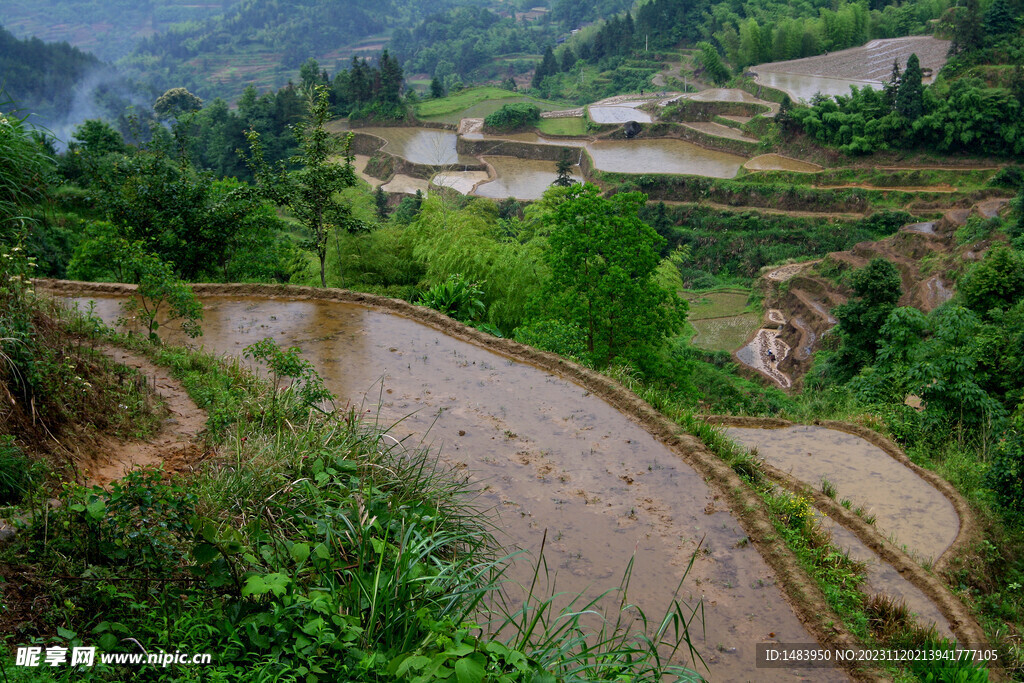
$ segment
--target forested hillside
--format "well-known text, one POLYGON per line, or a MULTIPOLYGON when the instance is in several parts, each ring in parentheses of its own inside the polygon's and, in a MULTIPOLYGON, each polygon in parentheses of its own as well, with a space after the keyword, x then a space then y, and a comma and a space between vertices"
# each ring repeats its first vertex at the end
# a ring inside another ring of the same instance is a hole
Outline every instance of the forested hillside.
POLYGON ((204 0, 197 2, 186 0, 106 0, 99 2, 88 0, 5 0, 0 6, 0 22, 19 37, 37 37, 48 42, 66 42, 95 54, 104 60, 111 61, 128 54, 141 38, 164 30, 176 23, 203 20, 230 7, 237 0, 204 0))
POLYGON ((6 96, 26 114, 31 114, 30 123, 49 129, 62 140, 71 126, 89 118, 119 119, 130 104, 145 101, 148 109, 148 97, 110 66, 97 58, 66 43, 46 43, 37 38, 20 40, 0 26, 0 83, 6 96))

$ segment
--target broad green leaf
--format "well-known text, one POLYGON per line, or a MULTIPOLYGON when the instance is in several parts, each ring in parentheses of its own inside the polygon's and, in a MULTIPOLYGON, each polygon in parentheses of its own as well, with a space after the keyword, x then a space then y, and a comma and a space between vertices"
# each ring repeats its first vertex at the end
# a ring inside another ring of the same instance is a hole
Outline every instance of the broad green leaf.
POLYGON ((310 551, 310 546, 306 543, 297 543, 291 546, 290 553, 293 559, 298 563, 302 563, 309 557, 310 551))
POLYGON ((476 658, 463 658, 455 661, 455 671, 458 683, 480 683, 484 680, 485 671, 484 667, 476 658))

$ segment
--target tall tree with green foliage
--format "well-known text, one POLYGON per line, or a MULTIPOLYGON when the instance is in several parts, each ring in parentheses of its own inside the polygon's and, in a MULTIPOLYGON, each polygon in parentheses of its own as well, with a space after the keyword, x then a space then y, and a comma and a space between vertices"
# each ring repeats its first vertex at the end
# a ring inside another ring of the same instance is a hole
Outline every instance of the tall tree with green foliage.
POLYGON ((1007 311, 1024 296, 1024 254, 999 244, 988 251, 983 261, 974 265, 961 277, 957 288, 967 307, 983 316, 989 316, 994 310, 1007 311))
POLYGON ((989 7, 984 16, 984 22, 985 32, 989 35, 998 35, 1009 32, 1014 29, 1016 23, 1016 19, 1006 0, 994 0, 989 7))
POLYGON ((588 359, 599 367, 606 366, 617 358, 632 359, 659 346, 665 338, 678 331, 685 319, 685 305, 674 292, 667 292, 658 286, 654 277, 664 239, 639 219, 638 214, 647 197, 640 193, 619 193, 608 199, 602 197, 598 188, 591 184, 548 190, 561 200, 545 221, 549 230, 547 260, 552 274, 542 294, 545 312, 551 317, 577 325, 583 332, 588 359))
POLYGON ((265 196, 282 205, 288 206, 296 217, 310 232, 310 249, 319 258, 321 286, 326 286, 325 263, 329 238, 335 230, 357 231, 362 227, 353 217, 350 206, 337 200, 334 194, 355 184, 355 175, 349 150, 351 134, 342 143, 325 130, 325 125, 331 117, 328 88, 320 84, 307 93, 307 116, 302 125, 295 130, 301 152, 291 160, 300 167, 296 171, 272 170, 265 162, 258 132, 251 130, 246 133, 251 149, 251 163, 259 187, 265 196), (347 159, 343 165, 330 160, 331 156, 340 152, 347 159))
POLYGON ((557 162, 556 169, 557 176, 552 185, 560 187, 566 187, 571 186, 575 182, 571 175, 572 163, 570 150, 563 148, 560 153, 559 158, 557 162))
POLYGON ((854 294, 848 302, 835 308, 832 312, 838 322, 836 330, 842 342, 837 357, 838 370, 846 377, 853 376, 861 367, 873 363, 879 344, 879 332, 901 295, 902 291, 900 275, 895 266, 887 260, 877 257, 866 266, 854 272, 851 278, 851 284, 854 294))
POLYGON ((695 46, 701 51, 698 57, 700 62, 705 76, 715 84, 723 84, 728 80, 729 76, 728 70, 722 61, 717 49, 710 42, 702 41, 695 46))
POLYGON ((549 45, 543 55, 542 60, 538 65, 532 78, 531 87, 539 90, 545 77, 554 75, 558 73, 558 65, 552 49, 549 45))
POLYGON ((912 122, 917 120, 923 113, 923 76, 918 57, 915 52, 909 57, 905 68, 900 80, 895 99, 895 106, 897 112, 912 122))

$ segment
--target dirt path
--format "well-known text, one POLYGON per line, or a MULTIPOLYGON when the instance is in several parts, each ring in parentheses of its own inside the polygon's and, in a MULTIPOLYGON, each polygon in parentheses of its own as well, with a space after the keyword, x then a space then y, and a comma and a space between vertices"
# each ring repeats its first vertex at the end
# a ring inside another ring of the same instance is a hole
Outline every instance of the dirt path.
POLYGON ((196 438, 205 426, 207 414, 198 407, 178 381, 170 377, 166 369, 157 366, 144 357, 116 347, 108 346, 99 350, 115 362, 137 369, 165 405, 169 413, 159 432, 148 441, 125 441, 111 437, 102 439, 91 456, 83 457, 77 463, 86 485, 106 486, 136 468, 164 465, 167 470, 186 470, 201 459, 204 453, 196 443, 196 438))

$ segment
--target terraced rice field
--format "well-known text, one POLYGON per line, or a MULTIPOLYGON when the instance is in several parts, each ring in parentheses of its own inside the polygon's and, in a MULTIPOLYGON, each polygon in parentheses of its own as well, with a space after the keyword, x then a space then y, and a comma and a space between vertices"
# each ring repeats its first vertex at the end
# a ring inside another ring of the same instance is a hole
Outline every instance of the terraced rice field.
POLYGON ((707 292, 684 292, 683 296, 690 304, 688 319, 696 333, 692 340, 693 344, 704 349, 711 350, 734 351, 742 347, 749 337, 760 327, 760 315, 746 310, 750 291, 743 289, 725 289, 707 292))

